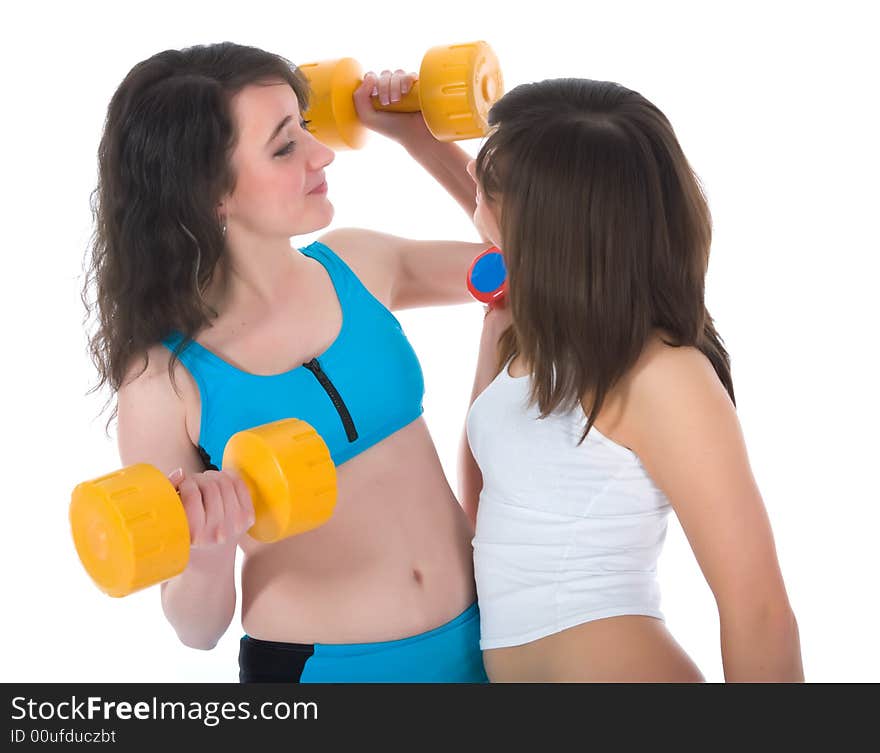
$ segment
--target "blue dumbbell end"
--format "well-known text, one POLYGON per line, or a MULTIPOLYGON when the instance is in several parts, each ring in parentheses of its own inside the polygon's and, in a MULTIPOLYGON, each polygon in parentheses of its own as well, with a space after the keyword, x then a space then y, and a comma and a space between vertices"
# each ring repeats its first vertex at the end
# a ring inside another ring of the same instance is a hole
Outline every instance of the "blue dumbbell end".
POLYGON ((501 253, 490 253, 481 258, 473 269, 471 280, 475 289, 484 293, 490 293, 500 288, 506 278, 506 270, 501 253))

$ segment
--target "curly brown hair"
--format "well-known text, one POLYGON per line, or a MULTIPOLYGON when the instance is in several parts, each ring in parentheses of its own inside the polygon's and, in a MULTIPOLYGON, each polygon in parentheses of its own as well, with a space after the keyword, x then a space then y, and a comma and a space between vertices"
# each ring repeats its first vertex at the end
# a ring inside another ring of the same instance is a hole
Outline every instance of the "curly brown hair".
MULTIPOLYGON (((229 161, 238 138, 230 100, 247 85, 286 82, 293 88, 302 112, 308 108, 309 88, 305 76, 286 58, 252 47, 225 42, 161 52, 136 64, 124 78, 109 104, 98 152, 98 183, 90 198, 95 228, 91 237, 81 298, 86 310, 84 325, 96 311, 97 327, 89 338, 89 352, 100 379, 87 395, 109 385, 114 394, 122 384, 133 357, 141 355, 148 367, 147 349, 176 329, 185 336, 168 363, 173 385, 175 360, 182 349, 217 314, 202 297, 225 253, 224 235, 215 209, 223 196, 234 189, 236 177, 229 161)), ((115 407, 104 429, 118 415, 115 407)))

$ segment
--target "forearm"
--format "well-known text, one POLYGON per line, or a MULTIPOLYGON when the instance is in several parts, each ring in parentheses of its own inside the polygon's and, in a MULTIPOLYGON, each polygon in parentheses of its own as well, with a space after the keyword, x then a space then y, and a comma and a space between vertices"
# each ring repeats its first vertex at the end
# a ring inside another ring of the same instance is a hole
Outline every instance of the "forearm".
MULTIPOLYGON (((461 505, 470 521, 475 527, 479 498, 483 484, 482 473, 473 455, 467 436, 467 418, 465 418, 465 424, 460 443, 458 465, 459 487, 459 498, 461 505)), ((498 327, 484 321, 469 406, 497 375, 498 341, 500 334, 498 327)))
POLYGON ((789 683, 804 681, 798 627, 794 615, 791 611, 781 614, 761 613, 749 616, 735 615, 721 619, 721 643, 725 680, 729 682, 766 682, 789 683))
POLYGON ((482 474, 472 454, 468 441, 466 427, 463 430, 459 448, 458 476, 459 482, 459 500, 462 507, 473 528, 476 526, 476 517, 480 493, 482 489, 482 474))
POLYGON ((428 133, 424 136, 413 137, 403 143, 409 154, 425 168, 451 195, 471 219, 476 209, 476 189, 473 181, 466 171, 466 167, 472 157, 455 143, 438 141, 428 133))
POLYGON ((182 642, 189 647, 207 650, 214 647, 228 627, 234 615, 236 599, 234 572, 236 545, 232 544, 213 548, 208 552, 197 549, 191 550, 189 564, 181 574, 162 584, 162 604, 164 613, 182 642))

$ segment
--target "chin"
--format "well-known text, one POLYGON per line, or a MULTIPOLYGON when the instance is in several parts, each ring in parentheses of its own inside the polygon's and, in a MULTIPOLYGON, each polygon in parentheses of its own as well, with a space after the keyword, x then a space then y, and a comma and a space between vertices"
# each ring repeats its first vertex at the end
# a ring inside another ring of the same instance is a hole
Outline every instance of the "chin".
POLYGON ((325 218, 321 227, 326 227, 333 219, 335 215, 335 209, 331 202, 328 199, 325 203, 326 209, 325 218))
POLYGON ((328 227, 331 223, 335 213, 333 207, 328 203, 329 211, 318 213, 309 213, 312 215, 307 219, 301 217, 297 225, 294 235, 302 235, 317 231, 328 227), (305 223, 302 219, 306 219, 305 223))

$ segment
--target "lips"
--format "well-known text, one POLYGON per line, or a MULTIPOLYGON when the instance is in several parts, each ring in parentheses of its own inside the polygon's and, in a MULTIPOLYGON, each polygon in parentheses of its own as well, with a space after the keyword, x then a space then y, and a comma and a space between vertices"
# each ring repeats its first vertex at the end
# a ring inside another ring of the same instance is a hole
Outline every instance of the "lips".
POLYGON ((309 194, 318 194, 327 192, 327 185, 326 181, 323 181, 317 186, 307 193, 309 194))

